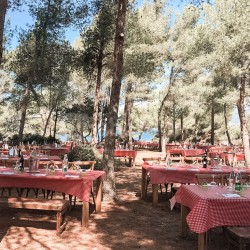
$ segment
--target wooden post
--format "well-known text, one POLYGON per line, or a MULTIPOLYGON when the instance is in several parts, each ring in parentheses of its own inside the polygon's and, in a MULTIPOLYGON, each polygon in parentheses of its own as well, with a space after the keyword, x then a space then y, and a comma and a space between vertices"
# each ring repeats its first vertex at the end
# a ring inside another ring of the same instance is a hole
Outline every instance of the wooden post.
POLYGON ((206 233, 198 234, 198 250, 206 250, 207 248, 207 233, 205 232, 206 233))
POLYGON ((146 168, 145 170, 142 166, 142 175, 141 190, 141 198, 144 199, 145 199, 146 195, 145 190, 146 192, 146 168))
POLYGON ((89 223, 88 224, 89 220, 89 202, 87 202, 83 201, 82 210, 82 226, 87 227, 88 227, 89 223))
POLYGON ((152 184, 152 189, 153 195, 152 193, 153 199, 153 205, 157 205, 158 201, 158 184, 152 184))
POLYGON ((180 235, 182 237, 187 237, 188 230, 188 226, 186 220, 186 218, 189 212, 189 208, 185 207, 187 206, 181 205, 181 220, 180 235))
POLYGON ((101 208, 102 192, 102 178, 100 177, 98 177, 96 181, 96 207, 95 209, 96 213, 101 212, 101 208))

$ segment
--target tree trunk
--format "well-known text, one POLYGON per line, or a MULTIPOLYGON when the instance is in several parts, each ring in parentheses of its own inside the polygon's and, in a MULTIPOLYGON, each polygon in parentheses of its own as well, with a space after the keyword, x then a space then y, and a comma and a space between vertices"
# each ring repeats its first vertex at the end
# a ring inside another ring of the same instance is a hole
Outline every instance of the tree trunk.
POLYGON ((198 139, 198 131, 199 133, 198 128, 198 118, 199 117, 195 116, 195 145, 197 143, 198 139))
POLYGON ((2 68, 2 62, 4 46, 3 47, 4 33, 5 18, 8 6, 8 0, 0 0, 0 68, 2 68))
POLYGON ((184 136, 183 122, 183 112, 181 111, 180 123, 181 129, 181 139, 183 142, 186 138, 184 136))
POLYGON ((133 101, 131 96, 132 94, 132 83, 130 82, 128 82, 126 93, 125 104, 124 108, 125 122, 125 136, 128 143, 128 147, 131 151, 133 149, 132 132, 132 118, 131 114, 132 114, 133 101))
POLYGON ((161 138, 161 147, 159 144, 160 149, 162 153, 166 153, 166 143, 167 127, 166 114, 165 112, 163 116, 165 117, 163 118, 164 124, 162 129, 161 138))
POLYGON ((232 144, 228 128, 227 113, 227 106, 225 102, 223 106, 224 111, 224 115, 225 129, 228 140, 229 145, 231 145, 232 144))
POLYGON ((84 142, 84 138, 83 134, 84 128, 84 123, 83 119, 80 119, 80 139, 82 143, 84 142))
POLYGON ((97 79, 95 95, 94 102, 93 118, 92 131, 92 135, 91 142, 92 146, 96 146, 97 140, 97 134, 98 116, 98 111, 100 95, 101 86, 101 82, 103 63, 103 54, 104 46, 102 41, 100 45, 98 60, 97 61, 97 79))
POLYGON ((44 138, 46 135, 47 127, 48 127, 51 116, 54 109, 54 105, 52 105, 52 108, 51 108, 48 116, 46 122, 44 129, 43 136, 44 138))
POLYGON ((107 200, 115 200, 117 199, 115 183, 114 164, 114 151, 115 145, 116 127, 118 116, 118 110, 120 94, 121 86, 122 75, 123 65, 123 56, 124 34, 125 20, 127 5, 127 0, 118 0, 118 8, 116 22, 115 47, 114 45, 114 66, 112 86, 108 114, 106 130, 106 137, 103 156, 102 164, 106 173, 106 178, 104 182, 103 188, 104 198, 107 200))
POLYGON ((240 87, 239 85, 240 94, 239 101, 238 99, 237 106, 239 115, 241 131, 242 143, 243 143, 244 151, 246 165, 249 169, 250 165, 250 161, 249 146, 249 137, 247 120, 245 112, 245 104, 244 106, 245 100, 245 78, 243 75, 240 80, 240 87))
POLYGON ((162 127, 161 116, 161 111, 159 108, 158 115, 158 127, 159 141, 159 150, 163 149, 162 148, 162 142, 163 144, 162 137, 162 133, 163 135, 162 131, 162 127))
POLYGON ((57 125, 58 115, 58 109, 56 109, 55 112, 55 116, 54 129, 53 137, 56 138, 57 125))
MULTIPOLYGON (((163 150, 162 149, 164 142, 162 140, 162 130, 166 130, 165 127, 162 127, 162 114, 164 106, 165 101, 168 99, 168 96, 170 92, 170 86, 167 91, 167 94, 166 94, 161 102, 161 105, 158 111, 158 125, 159 141, 159 150, 163 150)), ((172 73, 172 70, 171 71, 172 73)), ((171 81, 171 78, 170 79, 171 81)), ((165 118, 165 115, 164 116, 165 118)), ((164 123, 165 125, 165 122, 164 123)), ((164 146, 165 148, 165 145, 164 146)))
POLYGON ((104 137, 105 128, 106 114, 105 116, 106 105, 106 101, 104 101, 102 105, 102 111, 101 122, 100 120, 101 124, 100 137, 100 141, 103 141, 104 137))
POLYGON ((22 100, 20 104, 21 115, 20 122, 18 137, 19 144, 21 141, 22 143, 23 137, 24 128, 25 124, 27 111, 29 103, 30 97, 30 85, 32 84, 31 79, 29 76, 27 83, 24 95, 22 100))
POLYGON ((214 102, 212 99, 211 108, 211 145, 214 145, 215 137, 215 131, 214 116, 215 116, 214 111, 214 102))
POLYGON ((176 114, 175 107, 175 103, 173 103, 173 139, 175 142, 176 138, 176 114))
MULTIPOLYGON (((126 113, 126 136, 128 144, 128 149, 132 150, 133 148, 133 142, 132 125, 132 110, 133 106, 132 89, 132 84, 133 83, 129 82, 127 87, 126 96, 126 101, 125 99, 126 105, 126 110, 123 112, 126 113)), ((129 166, 132 166, 132 158, 129 158, 129 166)))
MULTIPOLYGON (((169 96, 171 84, 175 83, 174 82, 173 73, 174 73, 174 69, 175 68, 171 67, 169 83, 171 83, 168 86, 167 92, 165 96, 161 102, 161 103, 158 113, 158 125, 159 141, 159 150, 163 149, 162 148, 162 143, 163 145, 162 138, 162 133, 161 129, 162 131, 161 119, 164 106, 164 104, 168 97, 169 96)), ((164 146, 165 148, 165 145, 164 146)))

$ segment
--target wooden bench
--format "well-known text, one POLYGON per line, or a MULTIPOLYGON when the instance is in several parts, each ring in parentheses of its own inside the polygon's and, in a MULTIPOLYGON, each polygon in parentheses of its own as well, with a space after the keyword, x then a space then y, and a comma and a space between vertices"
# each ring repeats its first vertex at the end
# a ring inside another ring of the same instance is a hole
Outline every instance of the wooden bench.
POLYGON ((58 237, 60 234, 64 229, 66 225, 66 222, 64 222, 65 213, 67 210, 70 204, 68 200, 55 199, 51 200, 35 198, 13 197, 0 196, 0 207, 5 208, 16 208, 27 209, 46 210, 55 211, 57 212, 56 217, 56 233, 58 237))
POLYGON ((243 227, 227 227, 226 230, 229 241, 229 250, 246 250, 250 249, 250 227, 245 227, 241 226, 243 227))

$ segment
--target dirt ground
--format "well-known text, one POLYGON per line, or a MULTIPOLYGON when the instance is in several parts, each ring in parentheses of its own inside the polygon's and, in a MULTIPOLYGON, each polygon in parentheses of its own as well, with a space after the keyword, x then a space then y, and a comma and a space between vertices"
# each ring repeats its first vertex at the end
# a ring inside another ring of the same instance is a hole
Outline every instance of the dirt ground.
MULTIPOLYGON (((98 214, 93 213, 90 215, 89 228, 81 228, 81 206, 80 201, 75 208, 68 212, 66 217, 67 225, 66 229, 61 235, 61 237, 57 237, 55 233, 55 214, 51 212, 11 210, 5 209, 0 209, 0 249, 3 250, 41 250, 106 250, 110 249, 117 250, 128 250, 132 249, 153 250, 184 250, 197 249, 197 235, 191 232, 187 238, 183 239, 179 237, 180 215, 180 208, 178 207, 171 212, 165 189, 161 195, 159 191, 159 204, 152 207, 150 186, 146 201, 140 198, 141 178, 141 168, 142 158, 161 155, 159 152, 143 151, 139 151, 137 156, 135 168, 124 166, 118 168, 116 172, 117 190, 120 201, 116 202, 102 202, 102 212, 98 214)), ((222 250, 227 249, 227 239, 222 229, 218 228, 211 231, 208 246, 208 250, 222 250)))

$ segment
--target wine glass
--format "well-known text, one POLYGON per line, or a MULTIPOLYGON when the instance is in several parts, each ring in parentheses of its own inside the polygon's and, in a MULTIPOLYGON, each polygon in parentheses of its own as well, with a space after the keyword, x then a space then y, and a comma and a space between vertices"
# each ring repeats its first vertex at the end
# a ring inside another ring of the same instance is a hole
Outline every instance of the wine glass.
POLYGON ((215 175, 212 175, 212 181, 210 183, 211 186, 216 186, 217 184, 214 179, 215 175))
POLYGON ((235 177, 235 172, 233 171, 231 171, 229 177, 227 179, 228 184, 228 188, 230 191, 234 191, 234 187, 235 177))

